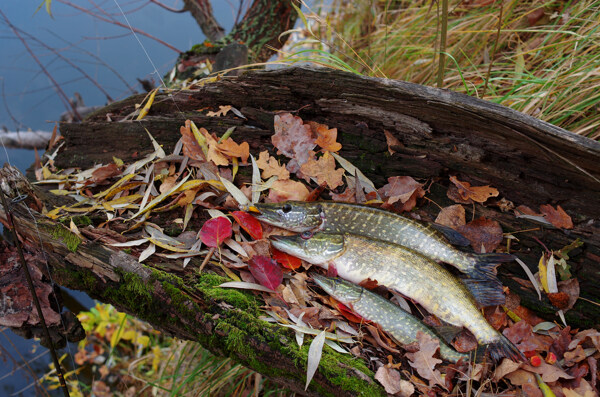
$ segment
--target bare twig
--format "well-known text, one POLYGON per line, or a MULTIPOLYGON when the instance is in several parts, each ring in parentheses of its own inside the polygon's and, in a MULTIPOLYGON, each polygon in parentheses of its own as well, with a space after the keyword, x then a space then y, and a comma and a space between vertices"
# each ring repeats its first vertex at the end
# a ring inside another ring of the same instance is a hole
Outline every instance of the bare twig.
POLYGON ((200 273, 201 272, 212 257, 216 249, 216 247, 211 247, 208 252, 202 263, 199 268, 198 272, 200 273))
POLYGON ((168 6, 156 0, 149 0, 150 2, 159 6, 163 8, 168 11, 175 13, 182 13, 188 11, 184 8, 179 10, 168 6))
POLYGON ((68 97, 64 92, 60 86, 39 60, 35 54, 31 49, 27 43, 20 34, 18 30, 10 21, 0 8, 0 14, 10 28, 13 32, 20 40, 23 44, 28 52, 35 61, 40 67, 43 73, 50 79, 58 93, 59 97, 63 102, 68 111, 70 107, 74 115, 76 119, 81 119, 81 118, 77 111, 75 106, 71 103, 68 97))
MULTIPOLYGON (((94 17, 102 21, 113 24, 126 29, 130 29, 130 27, 125 24, 119 22, 115 20, 109 19, 101 16, 83 7, 77 5, 65 0, 55 0, 69 6, 70 6, 76 9, 94 17)), ((178 53, 181 53, 182 51, 160 39, 146 32, 136 28, 132 27, 131 28, 134 32, 140 34, 149 38, 156 41, 161 44, 178 53)))

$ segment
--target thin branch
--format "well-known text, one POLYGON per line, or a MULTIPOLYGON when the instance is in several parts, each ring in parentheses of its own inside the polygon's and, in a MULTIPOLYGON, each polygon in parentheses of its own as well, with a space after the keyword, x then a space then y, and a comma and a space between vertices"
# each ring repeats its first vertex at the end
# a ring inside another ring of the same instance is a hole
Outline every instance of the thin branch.
POLYGON ((219 24, 214 17, 211 4, 209 0, 184 0, 184 9, 190 12, 206 37, 210 41, 216 41, 224 37, 225 37, 225 29, 221 26, 219 24))
POLYGON ((149 38, 156 41, 161 44, 178 53, 181 53, 182 51, 160 39, 146 32, 136 28, 127 26, 127 25, 117 21, 106 18, 94 13, 86 8, 82 7, 65 0, 55 0, 64 4, 72 7, 96 18, 102 21, 113 24, 126 29, 130 29, 134 32, 140 34, 149 38))
POLYGON ((39 60, 35 54, 31 49, 27 43, 19 33, 17 29, 10 21, 0 8, 0 14, 10 28, 23 44, 28 52, 35 61, 40 67, 44 74, 50 79, 58 93, 60 98, 68 111, 70 107, 76 119, 81 119, 80 115, 79 115, 75 106, 71 102, 60 86, 39 60))
POLYGON ((17 132, 19 131, 21 126, 23 126, 23 124, 15 118, 15 117, 12 113, 8 105, 8 101, 6 99, 5 90, 4 77, 0 77, 1 83, 1 93, 5 108, 7 112, 7 113, 15 125, 15 128, 17 132))
POLYGON ((109 102, 112 102, 113 100, 109 93, 93 78, 77 65, 67 58, 54 48, 51 47, 43 42, 32 35, 21 29, 17 28, 20 32, 41 45, 50 51, 68 64, 83 75, 87 79, 99 89, 106 97, 109 102))
POLYGON ((184 8, 179 10, 168 6, 156 0, 149 0, 150 2, 159 6, 163 8, 168 11, 175 13, 181 13, 186 12, 188 11, 184 8))

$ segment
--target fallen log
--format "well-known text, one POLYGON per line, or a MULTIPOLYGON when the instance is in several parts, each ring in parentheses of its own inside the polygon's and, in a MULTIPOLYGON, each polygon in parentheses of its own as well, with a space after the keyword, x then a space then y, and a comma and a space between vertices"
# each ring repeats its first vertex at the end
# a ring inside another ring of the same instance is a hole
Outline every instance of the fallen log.
MULTIPOLYGON (((519 239, 511 247, 534 273, 543 249, 538 240, 555 251, 580 238, 584 246, 570 253, 571 272, 580 282, 581 298, 565 316, 572 327, 599 327, 600 293, 595 284, 600 280, 600 236, 597 217, 600 199, 600 144, 504 107, 456 93, 403 82, 363 77, 328 69, 290 68, 281 70, 250 72, 188 90, 158 94, 148 116, 139 122, 129 120, 143 96, 139 94, 96 111, 80 124, 60 124, 65 141, 54 161, 57 167, 86 167, 111 161, 113 156, 129 162, 153 151, 147 129, 168 153, 180 138, 179 129, 187 118, 218 135, 235 126, 235 135, 248 142, 253 153, 263 150, 273 133, 273 116, 282 110, 338 128, 343 157, 351 161, 380 187, 389 176, 408 175, 433 181, 427 198, 443 207, 452 202, 446 196, 449 174, 476 185, 492 185, 511 203, 535 208, 542 204, 561 205, 575 222, 571 231, 540 225, 501 210, 501 206, 473 205, 467 216, 492 218, 519 239), (217 110, 219 105, 233 105, 244 117, 230 113, 223 117, 209 117, 198 109, 217 110), (390 155, 384 131, 390 131, 400 142, 390 155)), ((197 275, 174 270, 165 263, 138 264, 136 258, 91 240, 74 244, 66 227, 45 219, 38 212, 34 223, 21 203, 14 208, 14 217, 23 222, 19 229, 26 247, 35 252, 41 244, 48 254, 53 279, 63 286, 82 290, 179 337, 198 341, 216 354, 227 355, 297 391, 303 391, 307 348, 298 349, 292 334, 258 319, 260 304, 252 294, 212 288, 224 279, 214 274, 197 275)), ((322 365, 308 394, 379 394, 383 390, 372 380, 373 372, 359 360, 348 358, 326 349, 322 365)), ((547 299, 541 300, 522 280, 526 276, 517 264, 500 266, 500 278, 521 297, 521 303, 547 318, 554 319, 557 310, 547 299)), ((17 183, 31 192, 28 201, 37 198, 48 207, 60 200, 6 171, 1 186, 13 198, 16 191, 7 188, 17 183)), ((425 204, 414 213, 424 220, 433 221, 440 209, 434 204, 425 204)), ((29 201, 29 207, 35 209, 35 201, 29 201)))

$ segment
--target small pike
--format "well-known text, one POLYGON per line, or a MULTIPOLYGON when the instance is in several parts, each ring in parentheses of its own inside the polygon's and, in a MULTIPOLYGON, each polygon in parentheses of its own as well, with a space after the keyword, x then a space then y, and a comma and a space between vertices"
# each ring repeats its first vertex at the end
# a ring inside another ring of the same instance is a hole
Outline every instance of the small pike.
POLYGON ((489 325, 477 307, 475 299, 465 285, 439 264, 413 251, 399 245, 350 234, 329 234, 320 232, 314 234, 308 233, 292 236, 271 236, 270 240, 275 248, 327 269, 329 274, 338 275, 342 278, 356 284, 369 279, 398 292, 416 301, 427 310, 449 324, 470 329, 480 345, 487 345, 492 359, 496 361, 503 357, 507 357, 517 361, 524 359, 522 354, 511 342, 489 325))
POLYGON ((385 210, 357 204, 333 202, 298 202, 290 201, 279 203, 261 203, 254 206, 261 213, 254 216, 261 221, 285 229, 298 232, 311 231, 322 231, 330 233, 350 233, 398 244, 418 252, 436 261, 448 263, 475 280, 487 280, 500 289, 501 285, 495 274, 496 263, 512 261, 516 258, 512 255, 501 253, 479 254, 460 251, 448 243, 447 237, 458 239, 460 234, 450 229, 436 225, 427 226, 416 221, 385 210), (442 229, 445 234, 439 233, 442 229))
POLYGON ((316 283, 327 293, 340 302, 349 307, 363 318, 377 323, 403 346, 417 341, 417 332, 420 331, 440 341, 440 354, 443 359, 455 363, 462 359, 469 362, 469 355, 458 352, 449 346, 431 329, 415 317, 398 306, 380 296, 361 287, 338 278, 331 278, 314 273, 310 275, 316 283))

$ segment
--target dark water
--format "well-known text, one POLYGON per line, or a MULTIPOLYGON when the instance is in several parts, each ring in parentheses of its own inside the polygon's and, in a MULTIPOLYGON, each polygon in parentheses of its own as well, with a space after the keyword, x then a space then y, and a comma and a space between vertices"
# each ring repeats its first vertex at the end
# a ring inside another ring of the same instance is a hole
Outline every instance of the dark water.
MULTIPOLYGON (((159 78, 173 67, 178 53, 140 35, 141 44, 125 29, 101 21, 58 2, 52 2, 53 19, 42 10, 34 15, 34 11, 41 0, 30 1, 4 0, 0 5, 0 9, 12 24, 54 48, 96 80, 115 101, 131 95, 128 85, 141 92, 141 87, 135 78, 150 78, 159 84, 159 78), (122 82, 103 62, 114 69, 127 83, 122 82)), ((54 124, 66 107, 57 94, 49 77, 43 73, 4 19, 0 17, 0 126, 12 131, 30 128, 51 131, 54 124)), ((6 329, 0 331, 0 396, 33 396, 41 394, 34 386, 34 380, 47 372, 51 358, 48 350, 32 340, 27 340, 6 329)), ((204 37, 191 15, 170 13, 146 0, 118 1, 131 24, 185 51, 195 44, 203 41, 204 37), (132 13, 128 11, 143 7, 132 13)), ((53 79, 58 82, 69 98, 79 92, 87 105, 104 105, 107 100, 105 94, 54 53, 30 38, 26 42, 46 67, 53 79)), ((34 161, 34 151, 19 149, 5 149, 0 145, 0 164, 9 163, 24 172, 34 161)), ((212 1, 216 18, 228 31, 234 23, 235 11, 231 6, 238 2, 212 1)), ((66 299, 67 304, 89 308, 95 304, 84 292, 66 291, 73 299, 66 299)), ((108 12, 107 18, 127 24, 113 0, 95 3, 108 12)), ((164 0, 164 4, 181 9, 182 1, 164 0)), ((78 349, 72 344, 58 354, 67 353, 72 356, 78 349)), ((91 3, 74 0, 73 4, 92 9, 91 3)), ((72 368, 72 358, 66 357, 67 368, 72 368)), ((54 390, 51 395, 62 396, 61 390, 54 390)))

